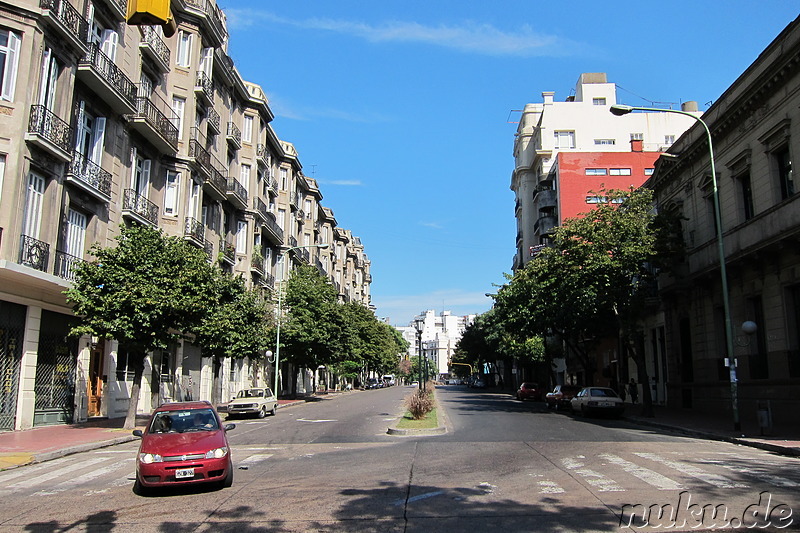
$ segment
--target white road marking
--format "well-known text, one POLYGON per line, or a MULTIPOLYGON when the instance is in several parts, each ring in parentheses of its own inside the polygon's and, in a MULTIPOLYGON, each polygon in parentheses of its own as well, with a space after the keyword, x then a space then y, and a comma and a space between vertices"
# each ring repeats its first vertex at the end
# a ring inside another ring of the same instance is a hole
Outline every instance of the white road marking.
POLYGON ((248 467, 256 464, 273 456, 275 454, 253 454, 243 460, 236 463, 236 467, 240 467, 244 466, 248 467))
POLYGON ((394 506, 399 506, 421 500, 440 495, 444 493, 444 491, 435 491, 433 492, 425 493, 411 498, 398 500, 394 502, 394 506))
POLYGON ((73 471, 90 467, 94 464, 96 464, 95 461, 82 461, 59 469, 48 472, 39 476, 32 477, 6 487, 10 489, 29 488, 73 471))
POLYGON ((760 481, 773 485, 784 487, 799 487, 800 483, 794 481, 790 479, 772 474, 764 469, 757 467, 753 468, 740 465, 733 465, 717 460, 703 460, 702 462, 721 466, 732 471, 746 474, 756 478, 760 481))
POLYGON ((610 454, 601 454, 600 457, 608 462, 621 467, 624 471, 653 486, 661 490, 679 490, 682 488, 681 484, 652 470, 648 469, 626 460, 618 456, 610 454))
POLYGON ((80 476, 76 477, 55 485, 52 489, 48 489, 37 492, 35 495, 49 495, 64 491, 91 481, 98 477, 105 475, 116 470, 122 466, 133 461, 133 457, 125 460, 118 461, 101 468, 96 469, 80 476))
POLYGON ((584 467, 584 463, 571 458, 564 458, 561 463, 568 469, 575 472, 581 476, 591 485, 595 487, 601 492, 620 492, 625 490, 614 481, 593 470, 584 467))
POLYGON ((299 422, 319 423, 324 422, 335 422, 338 420, 332 419, 310 419, 298 418, 300 419, 295 419, 299 422))
POLYGON ((72 457, 64 457, 62 458, 31 466, 22 466, 0 474, 0 486, 7 486, 6 484, 9 480, 24 476, 29 476, 34 473, 44 470, 50 470, 54 467, 65 463, 73 459, 72 457))
POLYGON ((559 486, 556 482, 547 480, 537 482, 540 487, 540 493, 547 494, 554 494, 563 493, 566 491, 559 486))
POLYGON ((704 482, 720 488, 747 488, 749 485, 735 482, 721 475, 711 473, 690 464, 664 458, 656 454, 637 452, 634 455, 660 463, 673 469, 704 482))

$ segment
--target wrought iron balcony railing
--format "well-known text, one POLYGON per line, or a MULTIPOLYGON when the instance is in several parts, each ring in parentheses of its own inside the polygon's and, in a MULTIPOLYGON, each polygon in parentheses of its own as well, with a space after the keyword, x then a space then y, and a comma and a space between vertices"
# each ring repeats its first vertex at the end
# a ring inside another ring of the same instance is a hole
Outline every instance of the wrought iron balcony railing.
POLYGON ((28 131, 30 133, 38 135, 66 153, 70 152, 70 147, 74 129, 66 122, 42 105, 33 105, 31 108, 28 131))
POLYGON ((195 87, 197 89, 199 88, 208 105, 214 105, 214 85, 210 77, 204 72, 198 71, 196 76, 195 87))
POLYGON ((130 80, 123 72, 100 48, 96 43, 92 43, 84 58, 79 63, 89 65, 96 72, 118 92, 132 108, 135 104, 137 88, 135 83, 130 80))
POLYGON ((178 129, 171 118, 168 118, 157 106, 155 102, 152 98, 141 96, 136 96, 136 111, 135 118, 142 119, 161 136, 168 142, 173 150, 177 149, 178 137, 178 129))
POLYGON ((204 244, 205 240, 205 229, 203 223, 192 217, 185 217, 184 236, 192 239, 201 244, 204 244))
POLYGON ((75 279, 74 267, 79 264, 85 261, 81 258, 77 257, 60 250, 56 250, 55 257, 54 274, 64 279, 71 281, 75 279))
POLYGON ((248 202, 248 193, 245 187, 236 179, 230 176, 227 181, 227 191, 237 197, 240 201, 240 202, 246 206, 248 202))
POLYGON ((147 44, 151 49, 153 53, 158 59, 161 62, 169 68, 170 62, 170 57, 171 53, 170 50, 152 26, 142 26, 143 32, 143 42, 147 44))
POLYGON ((300 259, 306 263, 309 263, 310 259, 310 251, 306 248, 298 248, 297 253, 300 259))
POLYGON ((68 162, 67 174, 94 188, 105 196, 110 198, 111 194, 112 174, 76 151, 73 155, 72 161, 68 162))
POLYGON ((254 210, 258 212, 264 221, 265 220, 269 219, 269 212, 265 203, 259 198, 255 197, 253 200, 253 206, 254 210))
POLYGON ((235 246, 231 243, 221 238, 220 243, 220 250, 222 254, 223 259, 227 261, 232 265, 235 264, 235 246))
POLYGON ((205 241, 204 245, 204 249, 209 263, 213 263, 213 244, 209 241, 205 241))
POLYGON ((209 128, 214 130, 217 135, 221 132, 221 118, 219 114, 215 111, 213 107, 208 107, 207 112, 207 123, 209 128))
POLYGON ((237 147, 241 147, 241 132, 237 125, 233 122, 227 122, 227 130, 226 137, 229 141, 237 147))
POLYGON ((264 272, 264 257, 258 254, 253 254, 251 258, 251 267, 261 274, 265 273, 264 272))
POLYGON ((23 234, 20 239, 20 244, 19 263, 43 272, 47 271, 49 260, 49 251, 50 245, 47 243, 23 234))
POLYGON ((123 210, 137 215, 152 224, 157 226, 158 218, 158 206, 139 194, 135 190, 129 189, 125 189, 123 195, 123 210))
POLYGON ((290 247, 297 247, 298 243, 296 237, 292 236, 289 236, 288 242, 290 247))
POLYGON ((77 9, 70 4, 67 0, 40 0, 39 7, 44 10, 48 10, 72 35, 77 36, 79 40, 85 43, 88 32, 89 23, 83 18, 77 9))

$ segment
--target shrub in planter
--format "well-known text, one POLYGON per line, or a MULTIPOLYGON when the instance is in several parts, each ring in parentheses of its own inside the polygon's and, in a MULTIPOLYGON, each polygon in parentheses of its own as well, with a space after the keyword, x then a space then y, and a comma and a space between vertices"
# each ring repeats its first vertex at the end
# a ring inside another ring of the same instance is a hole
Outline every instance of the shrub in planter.
POLYGON ((414 419, 417 420, 424 418, 426 414, 432 410, 434 406, 433 393, 421 390, 417 390, 405 398, 405 404, 406 408, 414 419))

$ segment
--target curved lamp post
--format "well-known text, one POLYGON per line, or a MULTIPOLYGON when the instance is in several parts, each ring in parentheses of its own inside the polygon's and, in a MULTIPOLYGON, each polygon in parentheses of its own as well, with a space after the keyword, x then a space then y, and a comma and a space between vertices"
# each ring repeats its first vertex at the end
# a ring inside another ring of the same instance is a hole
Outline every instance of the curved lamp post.
POLYGON ((734 347, 731 319, 727 270, 724 250, 719 193, 715 169, 715 162, 711 135, 708 125, 700 118, 688 112, 677 110, 661 108, 639 107, 623 105, 611 105, 610 112, 615 115, 620 116, 636 111, 650 111, 679 114, 687 116, 693 119, 701 125, 705 131, 708 143, 715 215, 717 243, 720 267, 720 274, 722 291, 726 344, 726 359, 729 365, 730 375, 731 396, 734 426, 735 431, 741 431, 738 406, 738 382, 736 372, 736 359, 734 355, 734 347))
POLYGON ((285 263, 287 254, 293 250, 305 248, 329 248, 329 243, 306 245, 291 247, 282 252, 279 259, 281 266, 281 275, 278 281, 278 291, 277 314, 276 320, 277 324, 275 359, 274 394, 276 398, 278 397, 280 348, 280 337, 282 302, 282 286, 285 270, 285 263))

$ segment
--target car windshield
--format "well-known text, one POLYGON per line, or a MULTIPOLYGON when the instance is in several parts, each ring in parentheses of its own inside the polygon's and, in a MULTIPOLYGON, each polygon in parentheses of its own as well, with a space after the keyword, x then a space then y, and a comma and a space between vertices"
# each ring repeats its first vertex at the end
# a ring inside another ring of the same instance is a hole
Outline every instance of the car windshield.
POLYGON ((592 388, 590 394, 591 396, 600 397, 617 397, 616 393, 610 389, 596 388, 592 388))
POLYGON ((150 433, 180 433, 194 431, 211 431, 219 429, 217 419, 211 409, 189 409, 187 410, 157 412, 153 419, 150 428, 150 433))
POLYGON ((250 390, 243 390, 238 393, 238 398, 249 398, 264 397, 264 390, 260 389, 252 389, 250 390))

